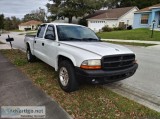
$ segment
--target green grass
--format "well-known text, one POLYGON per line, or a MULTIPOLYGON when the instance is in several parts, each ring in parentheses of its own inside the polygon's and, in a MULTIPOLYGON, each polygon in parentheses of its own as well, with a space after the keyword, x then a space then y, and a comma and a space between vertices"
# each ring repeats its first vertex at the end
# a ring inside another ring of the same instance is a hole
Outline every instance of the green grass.
POLYGON ((4 54, 4 55, 24 73, 32 80, 34 84, 38 86, 40 88, 52 98, 58 102, 73 118, 78 119, 93 119, 91 118, 98 119, 160 119, 160 113, 159 113, 148 108, 128 99, 121 96, 113 92, 112 91, 97 85, 82 85, 78 91, 71 93, 66 93, 60 89, 57 79, 57 74, 52 67, 40 61, 37 61, 33 63, 27 63, 26 57, 25 53, 22 52, 18 50, 0 50, 0 53, 4 54))
POLYGON ((141 43, 130 42, 126 42, 112 41, 105 41, 103 42, 107 42, 115 44, 126 45, 139 46, 145 46, 143 47, 153 46, 157 44, 153 44, 141 43))
POLYGON ((13 30, 10 31, 12 32, 24 32, 24 31, 17 29, 13 30))
POLYGON ((151 36, 151 30, 142 28, 141 29, 127 30, 119 31, 107 32, 103 32, 96 34, 99 36, 103 39, 117 39, 132 40, 138 40, 153 41, 160 41, 160 31, 154 31, 154 34, 152 39, 151 36))

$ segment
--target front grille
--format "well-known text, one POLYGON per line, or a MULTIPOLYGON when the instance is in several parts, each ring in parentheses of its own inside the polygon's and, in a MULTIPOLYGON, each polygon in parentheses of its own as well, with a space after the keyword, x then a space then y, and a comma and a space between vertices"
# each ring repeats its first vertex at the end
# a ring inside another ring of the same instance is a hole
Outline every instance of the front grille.
POLYGON ((125 69, 133 66, 134 64, 135 59, 135 55, 133 54, 120 54, 122 55, 118 55, 104 56, 102 59, 102 66, 104 70, 114 70, 125 69))

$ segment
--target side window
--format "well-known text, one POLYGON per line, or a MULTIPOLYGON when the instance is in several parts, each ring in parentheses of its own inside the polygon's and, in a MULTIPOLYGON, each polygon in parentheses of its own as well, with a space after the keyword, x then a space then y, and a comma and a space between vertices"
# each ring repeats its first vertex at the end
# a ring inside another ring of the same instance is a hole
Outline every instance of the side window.
POLYGON ((42 38, 43 38, 44 33, 45 31, 46 25, 41 25, 39 28, 38 32, 37 33, 37 37, 42 38))
POLYGON ((54 26, 50 25, 49 25, 46 31, 45 37, 46 39, 55 40, 55 31, 54 26))

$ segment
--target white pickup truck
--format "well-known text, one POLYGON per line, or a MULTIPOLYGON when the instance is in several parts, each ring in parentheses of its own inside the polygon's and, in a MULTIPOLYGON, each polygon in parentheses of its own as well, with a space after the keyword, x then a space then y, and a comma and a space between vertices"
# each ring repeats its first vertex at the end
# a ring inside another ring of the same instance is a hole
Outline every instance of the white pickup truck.
POLYGON ((24 42, 25 40, 28 61, 30 62, 34 61, 36 57, 53 67, 58 71, 58 81, 60 86, 63 90, 67 92, 71 92, 77 90, 79 86, 80 81, 88 81, 94 84, 102 84, 109 83, 125 79, 131 76, 137 71, 138 65, 136 62, 135 55, 132 51, 124 47, 101 41, 96 35, 93 31, 86 27, 78 25, 71 24, 57 23, 47 23, 40 26, 36 36, 26 36, 24 42))

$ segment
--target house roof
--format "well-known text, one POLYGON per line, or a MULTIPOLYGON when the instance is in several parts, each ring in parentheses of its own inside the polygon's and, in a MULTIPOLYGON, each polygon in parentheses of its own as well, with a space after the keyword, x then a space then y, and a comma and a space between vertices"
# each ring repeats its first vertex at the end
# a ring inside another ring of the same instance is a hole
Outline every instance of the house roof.
MULTIPOLYGON (((119 18, 128 12, 132 9, 136 7, 125 7, 123 8, 118 8, 106 10, 100 10, 96 12, 93 14, 89 15, 87 19, 118 19, 119 18)), ((138 9, 137 6, 136 8, 138 9)))
POLYGON ((136 12, 145 12, 153 10, 150 8, 159 7, 160 7, 160 4, 157 4, 155 5, 141 9, 138 11, 136 12))
POLYGON ((33 20, 26 22, 20 24, 19 26, 24 26, 37 25, 42 24, 42 22, 33 20))

